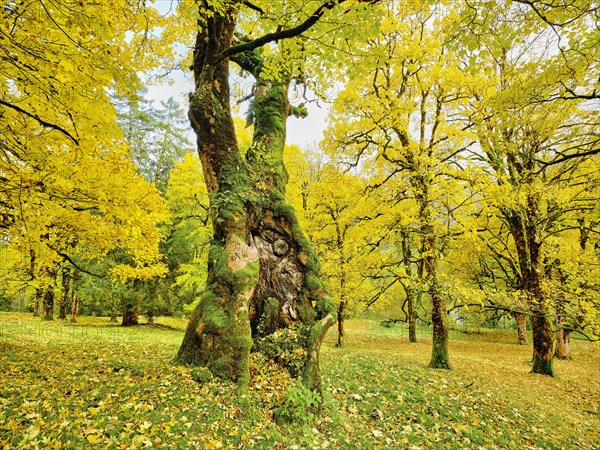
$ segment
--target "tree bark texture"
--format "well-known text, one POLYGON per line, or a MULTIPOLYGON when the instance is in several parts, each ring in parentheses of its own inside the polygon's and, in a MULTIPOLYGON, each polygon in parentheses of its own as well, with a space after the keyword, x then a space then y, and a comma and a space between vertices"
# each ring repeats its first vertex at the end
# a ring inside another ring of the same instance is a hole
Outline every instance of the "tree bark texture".
POLYGON ((567 324, 567 316, 563 305, 560 301, 556 309, 556 341, 555 356, 560 359, 570 359, 571 355, 570 342, 570 335, 572 331, 566 328, 567 324))
POLYGON ((410 288, 407 291, 407 303, 408 337, 410 343, 417 343, 416 324, 416 317, 414 303, 415 298, 414 293, 414 289, 410 288))
POLYGON ((517 321, 517 325, 518 345, 527 345, 527 335, 526 326, 527 318, 526 314, 518 312, 519 313, 515 313, 516 323, 517 321))
POLYGON ((339 347, 343 347, 344 339, 344 328, 345 310, 346 302, 342 300, 339 305, 338 312, 338 340, 336 346, 339 347))
POLYGON ((553 363, 554 347, 552 327, 546 302, 542 288, 543 273, 541 255, 541 244, 537 228, 538 218, 538 200, 534 194, 528 194, 527 207, 520 211, 507 209, 504 213, 511 230, 518 256, 522 287, 526 295, 529 308, 531 314, 530 318, 533 337, 533 360, 532 373, 554 376, 553 363))
POLYGON ((54 320, 54 308, 55 294, 54 290, 52 286, 45 286, 43 293, 43 301, 44 315, 43 320, 54 320))
POLYGON ((73 289, 72 293, 71 314, 71 316, 70 321, 74 323, 77 321, 78 312, 79 308, 79 299, 73 289))
MULTIPOLYGON (((415 296, 416 292, 411 279, 404 286, 406 297, 406 316, 408 324, 408 337, 410 343, 417 343, 416 325, 415 302, 415 296)), ((403 260, 404 266, 412 279, 413 271, 413 264, 411 259, 410 236, 408 232, 402 232, 402 244, 403 260)))
POLYGON ((420 227, 422 243, 422 266, 421 277, 428 287, 431 302, 432 340, 432 356, 429 364, 430 368, 451 369, 448 350, 448 315, 444 299, 441 295, 438 277, 438 257, 437 240, 432 220, 432 215, 428 192, 429 185, 425 180, 425 176, 416 177, 414 182, 421 223, 420 227))
POLYGON ((137 310, 137 306, 134 302, 130 300, 126 300, 123 306, 122 326, 133 326, 138 325, 139 321, 137 310))
POLYGON ((39 288, 36 288, 35 293, 35 301, 33 309, 33 316, 38 317, 40 316, 40 309, 43 302, 44 293, 43 289, 39 288))
POLYGON ((235 62, 256 78, 253 103, 254 121, 253 144, 243 158, 238 147, 230 108, 229 87, 229 60, 220 58, 218 54, 233 44, 236 15, 234 7, 225 12, 215 11, 214 16, 205 17, 198 33, 194 53, 195 90, 190 102, 189 118, 197 137, 198 150, 209 195, 212 214, 213 237, 208 256, 208 278, 204 293, 192 315, 176 359, 179 363, 203 366, 219 377, 234 380, 241 388, 249 384, 249 355, 254 339, 258 340, 278 329, 301 323, 309 325, 305 346, 307 357, 301 380, 311 389, 319 389, 319 349, 326 331, 335 321, 335 307, 328 297, 319 278, 317 257, 299 225, 293 208, 285 202, 284 193, 287 175, 283 162, 286 120, 290 112, 286 82, 273 82, 261 79, 262 61, 259 49, 234 56, 235 62))
POLYGON ((65 267, 62 271, 62 288, 60 304, 59 309, 59 319, 66 320, 67 316, 67 310, 71 293, 72 286, 71 281, 71 272, 70 268, 65 267))

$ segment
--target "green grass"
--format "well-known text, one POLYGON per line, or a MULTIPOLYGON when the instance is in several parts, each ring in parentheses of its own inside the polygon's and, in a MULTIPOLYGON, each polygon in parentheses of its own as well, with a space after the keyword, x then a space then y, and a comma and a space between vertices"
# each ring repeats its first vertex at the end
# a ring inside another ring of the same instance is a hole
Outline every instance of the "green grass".
POLYGON ((191 369, 173 366, 170 362, 178 349, 186 321, 169 318, 157 318, 157 325, 124 329, 109 325, 106 318, 82 318, 78 325, 42 322, 27 315, 0 312, 0 448, 136 448, 147 447, 178 448, 486 448, 566 448, 595 449, 600 447, 600 356, 599 347, 583 342, 574 343, 572 361, 556 361, 557 380, 529 374, 531 348, 501 343, 455 340, 449 345, 454 372, 426 369, 430 354, 430 342, 408 344, 404 338, 370 320, 347 321, 347 347, 335 349, 335 333, 329 333, 323 349, 322 368, 327 400, 317 419, 307 424, 279 426, 272 421, 275 408, 279 405, 292 381, 278 368, 254 357, 252 363, 252 385, 248 396, 238 397, 234 386, 213 381, 203 386, 193 381, 191 369))

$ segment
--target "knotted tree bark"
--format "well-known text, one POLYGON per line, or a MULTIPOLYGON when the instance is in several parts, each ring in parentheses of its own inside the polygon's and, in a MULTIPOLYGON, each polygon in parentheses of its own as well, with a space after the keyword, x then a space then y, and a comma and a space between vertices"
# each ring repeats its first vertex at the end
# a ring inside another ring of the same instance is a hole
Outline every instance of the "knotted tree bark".
POLYGON ((190 319, 186 333, 176 358, 178 362, 206 367, 215 376, 233 380, 243 387, 249 383, 249 356, 253 343, 279 329, 301 324, 308 330, 303 342, 306 358, 301 378, 309 389, 320 389, 319 366, 320 346, 327 330, 335 321, 335 306, 325 291, 319 277, 319 265, 316 254, 300 227, 293 208, 285 202, 285 186, 288 178, 283 161, 287 117, 295 111, 288 102, 289 77, 283 72, 276 83, 263 76, 263 60, 259 45, 245 46, 235 34, 236 8, 232 7, 201 18, 194 53, 195 90, 190 102, 189 118, 197 137, 198 150, 209 195, 212 215, 213 237, 208 256, 208 278, 204 293, 190 319), (256 79, 253 103, 254 128, 253 143, 244 156, 239 150, 230 108, 229 69, 230 59, 256 79))

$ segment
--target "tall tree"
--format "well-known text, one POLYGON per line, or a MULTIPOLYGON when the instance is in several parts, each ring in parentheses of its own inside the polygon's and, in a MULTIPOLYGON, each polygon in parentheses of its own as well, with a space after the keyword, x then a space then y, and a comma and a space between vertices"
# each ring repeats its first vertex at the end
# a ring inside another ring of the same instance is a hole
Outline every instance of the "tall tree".
POLYGON ((124 94, 135 91, 138 81, 137 70, 151 67, 143 52, 153 40, 150 29, 160 23, 160 16, 141 2, 110 1, 92 4, 83 2, 70 5, 36 0, 28 3, 8 2, 0 8, 2 55, 0 62, 0 210, 3 238, 12 248, 22 253, 23 260, 12 259, 15 278, 26 275, 31 291, 44 289, 47 270, 53 270, 65 260, 75 267, 77 258, 101 258, 112 248, 118 247, 130 252, 137 268, 147 273, 157 258, 159 234, 156 224, 163 216, 162 203, 155 189, 138 176, 129 160, 129 151, 115 122, 115 113, 107 93, 111 90, 124 94))
POLYGON ((368 220, 376 215, 377 205, 375 199, 367 195, 365 182, 358 176, 342 172, 332 164, 325 162, 325 156, 312 151, 305 157, 298 151, 291 163, 295 170, 291 171, 290 180, 291 189, 288 197, 299 213, 300 221, 319 255, 322 265, 322 274, 327 286, 331 288, 338 306, 338 346, 343 346, 344 338, 344 318, 361 304, 368 296, 369 281, 363 276, 368 252, 366 245, 370 236, 375 233, 375 224, 368 220))
POLYGON ((436 368, 450 368, 447 345, 448 337, 447 313, 440 278, 440 263, 441 237, 446 235, 456 203, 446 206, 444 191, 460 192, 448 174, 457 154, 468 146, 469 141, 462 133, 463 125, 453 120, 453 114, 459 106, 466 91, 465 78, 459 73, 456 56, 445 51, 444 40, 447 26, 442 19, 443 3, 410 5, 400 2, 387 2, 385 16, 380 36, 369 43, 364 52, 372 58, 372 65, 357 65, 357 72, 336 101, 335 108, 336 114, 329 138, 331 153, 345 155, 345 162, 350 165, 369 164, 369 168, 378 175, 377 185, 397 185, 396 202, 407 196, 415 202, 420 242, 421 282, 430 299, 433 330, 433 346, 430 366, 436 368))
POLYGON ((335 322, 336 310, 320 279, 318 257, 299 226, 294 209, 285 202, 284 194, 288 176, 283 161, 287 119, 290 114, 303 115, 307 112, 301 107, 292 107, 288 100, 288 89, 294 78, 301 75, 302 60, 312 57, 321 41, 318 34, 313 41, 301 37, 319 26, 323 17, 343 10, 340 5, 348 3, 343 21, 333 28, 330 20, 322 26, 331 31, 334 39, 347 33, 349 26, 366 10, 356 1, 326 1, 316 6, 309 2, 255 3, 230 0, 218 2, 200 2, 196 5, 198 30, 194 51, 193 65, 195 89, 190 102, 190 120, 198 139, 198 150, 211 203, 213 236, 208 256, 208 279, 205 292, 192 315, 177 358, 181 362, 205 366, 216 375, 233 379, 242 387, 249 383, 248 359, 253 337, 260 337, 277 329, 304 322, 308 327, 304 348, 307 359, 300 379, 309 389, 320 388, 319 365, 320 346, 327 330, 335 322), (231 113, 229 79, 231 60, 254 79, 252 118, 254 129, 252 144, 244 156, 240 152, 231 113))
MULTIPOLYGON (((570 228, 569 219, 575 211, 589 211, 595 201, 587 195, 588 187, 583 187, 594 175, 583 157, 594 154, 597 138, 593 130, 597 125, 597 114, 589 110, 578 96, 566 98, 564 93, 588 86, 590 65, 585 61, 575 58, 574 72, 557 69, 579 49, 590 57, 596 50, 581 48, 577 42, 569 42, 570 48, 563 47, 561 34, 531 10, 521 5, 513 5, 511 9, 490 11, 477 27, 479 49, 465 51, 471 68, 485 67, 486 80, 474 94, 470 115, 477 131, 481 151, 476 158, 485 163, 490 182, 496 186, 494 194, 487 198, 487 206, 495 209, 494 213, 505 225, 514 246, 519 289, 525 297, 530 314, 533 333, 533 372, 553 376, 554 372, 552 361, 554 353, 552 318, 553 299, 545 289, 549 244, 552 237, 570 228)), ((569 20, 570 32, 581 32, 586 43, 591 37, 589 19, 591 12, 569 20)))

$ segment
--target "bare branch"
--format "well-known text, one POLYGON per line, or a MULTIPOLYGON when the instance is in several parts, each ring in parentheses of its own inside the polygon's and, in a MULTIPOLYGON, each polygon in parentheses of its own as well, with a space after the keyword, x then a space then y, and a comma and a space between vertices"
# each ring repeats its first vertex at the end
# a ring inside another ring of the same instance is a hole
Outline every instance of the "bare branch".
POLYGON ((72 135, 66 130, 58 125, 51 123, 47 122, 36 115, 28 112, 18 106, 11 104, 0 99, 0 105, 3 105, 21 113, 32 119, 36 120, 39 124, 45 127, 53 129, 62 133, 71 140, 77 145, 79 145, 79 141, 72 135))

